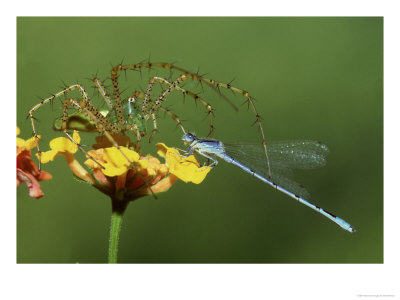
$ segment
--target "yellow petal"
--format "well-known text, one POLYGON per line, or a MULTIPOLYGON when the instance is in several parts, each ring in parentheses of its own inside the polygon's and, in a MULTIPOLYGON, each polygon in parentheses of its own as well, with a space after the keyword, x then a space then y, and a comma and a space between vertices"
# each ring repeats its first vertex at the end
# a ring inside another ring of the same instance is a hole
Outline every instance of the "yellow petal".
POLYGON ((106 168, 104 169, 102 169, 103 174, 110 177, 119 176, 127 172, 128 168, 125 166, 120 167, 116 167, 112 164, 108 163, 102 165, 106 168))
POLYGON ((200 184, 205 178, 207 175, 212 169, 211 167, 207 166, 200 168, 200 170, 196 170, 196 173, 192 175, 191 181, 196 184, 200 184))
POLYGON ((104 151, 103 159, 108 162, 114 164, 116 167, 129 166, 129 162, 127 158, 132 162, 134 162, 138 161, 140 157, 138 153, 125 147, 121 146, 120 147, 121 151, 115 147, 105 148, 104 151), (125 155, 125 156, 120 152, 122 151, 125 155))
POLYGON ((161 157, 165 158, 166 156, 166 154, 169 148, 163 143, 158 143, 156 144, 157 150, 157 154, 161 157))
POLYGON ((17 138, 17 147, 22 147, 20 148, 25 147, 26 143, 26 141, 20 138, 17 138))
POLYGON ((194 155, 190 155, 189 157, 182 156, 177 149, 168 147, 162 143, 158 143, 156 146, 158 150, 157 153, 159 156, 164 157, 169 168, 169 172, 185 182, 192 182, 196 184, 200 183, 205 179, 206 175, 210 172, 212 168, 208 167, 201 167, 194 155))
MULTIPOLYGON (((110 177, 118 176, 122 175, 128 171, 130 167, 129 164, 121 166, 116 166, 115 164, 111 163, 103 163, 104 169, 102 169, 103 174, 110 177)), ((136 162, 134 163, 136 170, 146 169, 146 168, 148 164, 145 162, 136 162)), ((98 164, 93 163, 96 165, 98 164)))
MULTIPOLYGON (((46 163, 50 161, 53 161, 54 159, 59 153, 57 150, 48 150, 50 151, 42 152, 41 157, 41 163, 46 163)), ((38 154, 35 156, 39 158, 38 154)))
MULTIPOLYGON (((52 150, 56 150, 60 152, 76 153, 78 150, 78 146, 73 142, 69 139, 64 137, 58 137, 60 138, 56 138, 51 141, 50 142, 50 147, 52 150)), ((74 141, 79 144, 81 139, 77 131, 74 130, 73 137, 74 141)))
MULTIPOLYGON (((35 148, 37 144, 36 141, 35 137, 33 137, 29 138, 26 142, 25 147, 29 149, 35 148)), ((38 139, 40 139, 40 136, 38 136, 38 139)))
POLYGON ((79 131, 74 130, 73 137, 74 140, 79 144, 81 140, 79 135, 78 132, 79 131))
POLYGON ((17 125, 17 137, 20 133, 20 129, 17 125))
POLYGON ((88 159, 83 163, 93 169, 100 168, 100 167, 96 162, 91 159, 88 159))
MULTIPOLYGON (((35 137, 31 137, 30 139, 26 140, 17 137, 17 146, 21 148, 25 148, 29 150, 35 147, 36 147, 36 142, 35 137)), ((38 139, 40 140, 40 135, 38 135, 38 139)))
POLYGON ((202 167, 200 168, 191 162, 181 162, 177 168, 170 169, 170 173, 174 174, 176 176, 180 179, 185 182, 191 182, 197 184, 201 183, 205 178, 207 174, 211 171, 212 168, 207 166, 206 167, 202 167))
MULTIPOLYGON (((107 148, 103 149, 103 156, 102 158, 105 162, 101 164, 105 167, 102 171, 104 175, 111 177, 118 176, 123 174, 128 171, 128 168, 130 168, 130 164, 127 158, 132 162, 133 162, 138 169, 143 168, 147 168, 148 162, 143 161, 139 161, 140 156, 136 152, 122 146, 120 146, 121 151, 114 147, 107 148), (126 156, 126 157, 120 152, 122 151, 126 156)), ((98 165, 92 161, 88 160, 84 163, 93 168, 98 168, 98 165)))
POLYGON ((67 138, 61 137, 60 137, 52 140, 51 140, 50 144, 50 148, 53 150, 58 150, 56 151, 63 152, 76 153, 78 149, 78 146, 67 138))

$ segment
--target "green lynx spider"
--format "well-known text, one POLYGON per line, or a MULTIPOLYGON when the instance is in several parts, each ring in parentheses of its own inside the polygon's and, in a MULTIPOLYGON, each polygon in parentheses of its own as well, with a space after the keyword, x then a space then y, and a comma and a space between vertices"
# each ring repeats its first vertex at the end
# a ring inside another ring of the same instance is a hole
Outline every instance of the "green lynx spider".
POLYGON ((44 99, 39 103, 29 110, 29 114, 36 143, 39 161, 39 170, 41 170, 41 152, 39 144, 39 139, 36 131, 34 113, 46 103, 50 103, 55 99, 66 95, 70 92, 76 90, 80 92, 82 98, 79 100, 71 98, 66 99, 63 103, 63 112, 61 126, 60 130, 85 153, 88 158, 103 166, 99 163, 84 150, 81 145, 74 140, 67 130, 70 129, 68 125, 69 117, 68 108, 73 107, 78 112, 86 117, 93 130, 105 135, 107 139, 111 142, 113 146, 120 150, 123 155, 131 165, 133 169, 134 167, 132 163, 121 150, 119 146, 112 135, 117 134, 123 134, 129 131, 136 135, 138 145, 142 137, 146 135, 145 122, 151 118, 153 122, 153 129, 149 140, 151 141, 154 135, 157 131, 157 125, 155 113, 159 110, 166 112, 177 124, 185 134, 186 132, 178 116, 162 106, 165 99, 174 89, 192 97, 196 101, 201 103, 208 113, 210 121, 210 129, 209 136, 212 137, 214 129, 213 120, 213 107, 206 101, 193 92, 184 89, 179 85, 187 79, 204 83, 217 92, 235 109, 238 109, 225 96, 220 93, 219 88, 226 88, 245 97, 247 102, 251 107, 256 119, 262 138, 262 143, 264 147, 267 161, 269 167, 269 162, 267 153, 266 142, 260 116, 257 111, 253 99, 247 91, 232 86, 228 84, 204 77, 196 73, 193 73, 169 63, 161 62, 142 62, 137 64, 127 65, 119 64, 112 68, 111 73, 111 77, 113 92, 113 100, 109 95, 104 85, 97 77, 93 78, 93 82, 110 110, 107 115, 103 115, 98 109, 93 106, 88 94, 83 86, 79 84, 70 85, 48 98, 44 99), (145 93, 140 95, 137 93, 128 99, 126 103, 122 103, 118 80, 120 72, 131 70, 140 70, 143 68, 154 68, 175 70, 181 73, 178 78, 172 81, 157 76, 151 77, 145 93), (157 82, 167 86, 154 102, 151 98, 152 89, 157 82), (137 109, 137 98, 142 98, 141 108, 137 109))

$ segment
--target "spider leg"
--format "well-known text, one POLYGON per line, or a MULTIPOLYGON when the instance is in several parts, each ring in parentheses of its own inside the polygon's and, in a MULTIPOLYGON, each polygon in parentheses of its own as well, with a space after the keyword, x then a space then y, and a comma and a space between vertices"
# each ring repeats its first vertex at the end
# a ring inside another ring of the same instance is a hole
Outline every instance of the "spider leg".
MULTIPOLYGON (((185 135, 186 131, 185 128, 183 126, 181 121, 179 117, 170 110, 161 106, 158 108, 163 111, 169 115, 177 124, 177 126, 179 126, 185 135)), ((153 124, 153 130, 151 135, 149 139, 149 142, 150 144, 154 136, 157 132, 157 126, 155 114, 152 114, 153 124)))
POLYGON ((157 81, 156 77, 152 77, 149 82, 146 92, 145 92, 142 104, 141 111, 144 116, 147 111, 148 104, 152 102, 150 96, 154 85, 157 81))
POLYGON ((266 140, 264 132, 261 121, 261 117, 258 112, 255 105, 254 100, 247 91, 235 87, 228 84, 224 83, 211 79, 206 78, 202 76, 200 80, 207 82, 214 85, 218 88, 220 87, 228 89, 232 91, 241 95, 246 98, 246 102, 250 105, 255 116, 255 123, 257 123, 262 137, 262 145, 263 145, 267 163, 269 176, 271 176, 270 162, 269 160, 267 148, 266 140))
POLYGON ((119 65, 111 69, 111 79, 113 87, 113 95, 114 103, 113 108, 115 111, 118 122, 118 126, 120 131, 124 131, 126 128, 126 124, 125 119, 123 115, 122 104, 118 83, 118 73, 121 69, 118 67, 122 65, 119 65))
POLYGON ((165 89, 157 99, 152 106, 148 111, 147 115, 145 115, 145 118, 149 118, 147 117, 152 114, 156 111, 158 110, 162 103, 169 94, 181 83, 188 78, 187 77, 185 74, 182 74, 174 81, 170 84, 169 84, 167 89, 165 89))
MULTIPOLYGON (((167 114, 174 120, 184 133, 186 133, 186 131, 182 124, 182 122, 178 116, 169 109, 162 106, 160 106, 159 109, 163 111, 167 114)), ((155 114, 152 114, 151 116, 153 120, 153 130, 151 135, 149 139, 149 142, 151 142, 153 138, 157 131, 156 117, 155 114)), ((135 98, 139 98, 143 99, 145 96, 146 95, 142 92, 136 91, 133 93, 133 97, 135 98)))
POLYGON ((105 169, 105 167, 100 163, 85 150, 84 149, 78 142, 74 140, 72 136, 65 130, 63 130, 63 132, 73 143, 77 145, 80 150, 90 159, 96 163, 103 169, 105 169))
POLYGON ((150 144, 154 136, 157 132, 157 122, 156 117, 154 112, 152 115, 151 113, 151 115, 153 122, 153 129, 151 134, 149 138, 149 142, 150 144))
POLYGON ((29 118, 30 116, 32 126, 33 134, 35 138, 39 162, 39 166, 38 167, 40 173, 41 169, 41 152, 39 143, 39 139, 36 128, 35 124, 35 120, 34 113, 41 107, 47 103, 52 103, 53 100, 62 96, 69 92, 73 91, 74 90, 78 90, 81 94, 82 98, 88 103, 90 103, 90 98, 89 98, 87 93, 83 86, 78 84, 73 84, 75 85, 68 86, 66 87, 62 90, 48 98, 44 99, 39 103, 29 110, 29 118))
POLYGON ((171 83, 164 79, 160 79, 160 81, 167 84, 168 82, 168 88, 162 92, 162 93, 154 103, 152 107, 149 109, 148 114, 144 115, 146 119, 162 106, 161 105, 165 99, 171 92, 171 91, 175 89, 190 95, 196 100, 200 101, 205 106, 208 111, 210 118, 210 131, 209 135, 212 136, 214 128, 213 124, 213 120, 212 107, 204 100, 197 95, 191 92, 187 91, 182 88, 178 87, 180 86, 178 85, 188 78, 185 74, 184 74, 180 76, 176 80, 171 83))
MULTIPOLYGON (((196 94, 188 90, 182 88, 178 85, 177 84, 174 88, 175 90, 180 91, 184 95, 188 95, 194 99, 195 101, 199 101, 203 106, 205 108, 210 119, 210 131, 208 137, 212 137, 214 131, 213 118, 213 109, 211 105, 205 100, 196 94)), ((154 77, 156 81, 167 85, 171 87, 172 83, 165 79, 161 77, 154 77)), ((165 99, 164 97, 161 101, 161 104, 165 99)), ((185 130, 183 129, 183 130, 185 134, 185 130)))
POLYGON ((237 111, 238 111, 237 107, 225 96, 216 88, 214 84, 208 81, 202 76, 198 74, 191 72, 182 68, 169 63, 163 62, 140 62, 140 63, 128 65, 118 65, 113 68, 118 72, 128 70, 134 70, 138 69, 145 68, 151 69, 153 67, 157 67, 170 70, 176 70, 187 75, 187 77, 204 83, 216 92, 237 111))
POLYGON ((177 126, 179 126, 182 130, 185 135, 186 131, 182 124, 182 123, 179 117, 170 110, 167 108, 162 107, 164 106, 160 106, 161 111, 162 110, 170 116, 177 124, 177 126))
POLYGON ((135 149, 136 152, 140 153, 140 145, 142 137, 142 136, 138 127, 135 123, 132 123, 127 129, 127 130, 132 132, 136 135, 137 139, 135 149))
POLYGON ((110 110, 114 109, 113 108, 113 104, 111 99, 105 87, 102 82, 101 82, 99 78, 95 77, 94 79, 93 77, 93 82, 96 87, 99 91, 110 110))

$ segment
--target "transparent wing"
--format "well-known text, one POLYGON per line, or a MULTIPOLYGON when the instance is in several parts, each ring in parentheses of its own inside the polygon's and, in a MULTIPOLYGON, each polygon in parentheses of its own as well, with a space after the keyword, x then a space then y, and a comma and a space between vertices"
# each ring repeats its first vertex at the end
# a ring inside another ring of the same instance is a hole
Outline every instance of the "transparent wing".
POLYGON ((309 199, 310 195, 306 189, 300 184, 294 181, 292 169, 311 169, 324 166, 326 163, 326 157, 329 152, 328 146, 320 142, 304 140, 292 141, 274 142, 267 144, 267 148, 271 171, 271 176, 269 176, 268 167, 263 146, 259 144, 236 144, 224 143, 226 154, 230 156, 249 168, 263 176, 279 186, 305 199, 309 199))
MULTIPOLYGON (((267 144, 268 157, 273 164, 292 169, 311 169, 324 166, 326 163, 326 157, 329 153, 329 150, 327 146, 321 142, 305 140, 300 140, 296 141, 292 141, 272 142, 267 144)), ((260 161, 265 159, 264 147, 260 144, 228 143, 224 143, 225 150, 233 155, 246 156, 252 157, 253 160, 260 161)))

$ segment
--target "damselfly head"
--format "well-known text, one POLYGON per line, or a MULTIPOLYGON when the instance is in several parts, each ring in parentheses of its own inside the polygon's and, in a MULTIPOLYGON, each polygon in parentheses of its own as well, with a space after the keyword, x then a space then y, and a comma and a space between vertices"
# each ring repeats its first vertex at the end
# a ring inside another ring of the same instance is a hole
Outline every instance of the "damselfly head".
POLYGON ((186 133, 182 138, 183 142, 186 143, 191 143, 197 139, 195 135, 194 137, 194 135, 190 133, 186 133))

